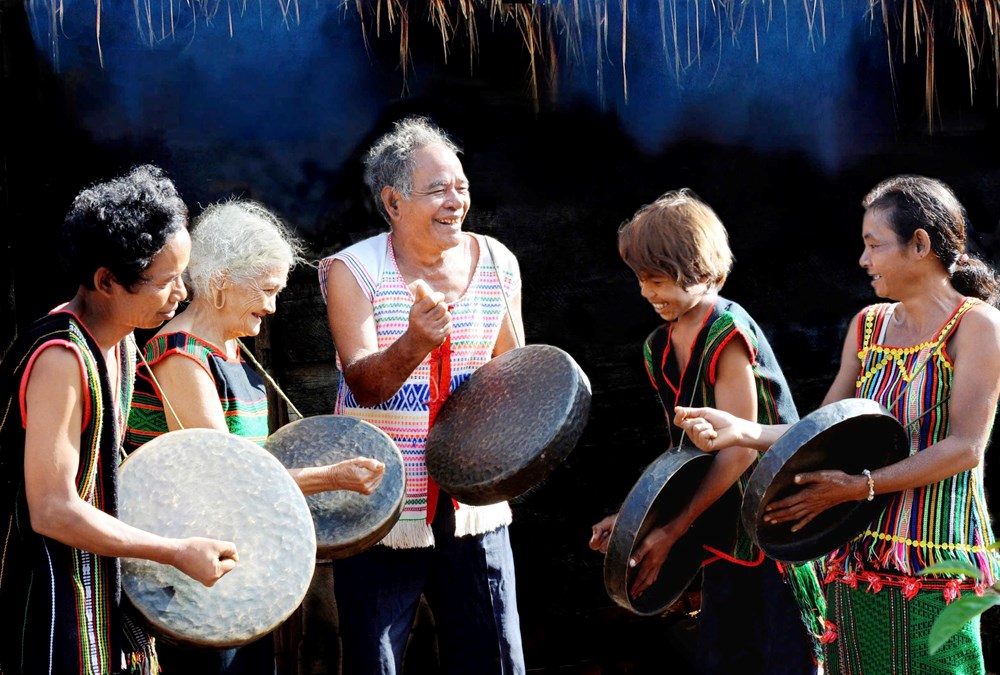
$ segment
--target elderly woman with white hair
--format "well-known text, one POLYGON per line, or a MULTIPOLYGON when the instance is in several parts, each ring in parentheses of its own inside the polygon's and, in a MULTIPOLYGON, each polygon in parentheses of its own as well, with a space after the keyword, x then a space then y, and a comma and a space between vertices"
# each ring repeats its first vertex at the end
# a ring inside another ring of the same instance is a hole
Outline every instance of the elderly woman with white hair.
MULTIPOLYGON (((192 295, 191 303, 158 331, 145 347, 145 364, 139 365, 128 427, 127 448, 131 451, 160 434, 183 428, 210 428, 233 433, 262 445, 269 434, 267 402, 264 380, 241 356, 239 338, 258 335, 264 317, 276 311, 276 298, 286 284, 290 269, 301 260, 299 243, 274 215, 256 202, 235 199, 210 206, 193 222, 191 258, 184 278, 192 295)), ((216 673, 274 673, 274 659, 270 636, 249 645, 221 652, 160 647, 160 659, 165 673, 179 672, 216 673)), ((370 495, 382 479, 385 465, 371 458, 355 458, 330 465, 289 470, 305 495, 342 488, 370 495)))

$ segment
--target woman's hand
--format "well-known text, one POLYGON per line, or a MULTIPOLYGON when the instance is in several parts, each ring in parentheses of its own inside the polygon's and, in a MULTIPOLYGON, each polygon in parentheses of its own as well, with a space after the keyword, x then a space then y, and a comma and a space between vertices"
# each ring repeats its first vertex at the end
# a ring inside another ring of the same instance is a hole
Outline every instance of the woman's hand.
POLYGON ((371 495, 380 483, 384 475, 385 467, 384 463, 368 457, 359 457, 342 461, 328 466, 328 471, 330 490, 350 490, 366 495, 371 495))
POLYGON ((590 548, 603 553, 607 553, 608 543, 617 518, 618 514, 611 514, 592 526, 592 535, 589 544, 590 548))
POLYGON ((633 554, 629 561, 630 567, 638 567, 630 592, 631 598, 637 598, 655 582, 661 569, 677 540, 689 529, 675 519, 661 527, 655 528, 648 533, 639 547, 633 554))
POLYGON ((797 532, 822 512, 843 502, 867 499, 868 493, 868 483, 866 477, 850 475, 838 470, 825 470, 795 475, 794 482, 805 487, 791 496, 770 503, 765 509, 764 521, 769 524, 777 524, 794 521, 790 531, 797 532))

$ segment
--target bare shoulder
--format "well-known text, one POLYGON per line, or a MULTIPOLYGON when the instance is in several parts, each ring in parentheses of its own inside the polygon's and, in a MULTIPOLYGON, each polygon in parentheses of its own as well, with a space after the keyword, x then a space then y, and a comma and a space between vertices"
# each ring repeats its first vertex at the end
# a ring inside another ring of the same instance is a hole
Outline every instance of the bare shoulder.
POLYGON ((974 336, 978 334, 985 339, 997 339, 1000 335, 1000 310, 986 303, 978 303, 968 311, 958 329, 959 333, 970 333, 974 336))
POLYGON ((367 302, 363 291, 354 274, 346 263, 340 259, 335 259, 330 262, 327 275, 326 286, 328 302, 346 302, 350 303, 367 302))
POLYGON ((954 358, 958 359, 965 354, 976 354, 976 359, 990 359, 1000 362, 1000 311, 994 307, 985 303, 979 303, 967 312, 956 330, 953 341, 949 341, 949 350, 954 358))
POLYGON ((43 348, 36 356, 28 374, 29 381, 37 378, 49 381, 78 382, 80 378, 81 368, 81 357, 72 349, 58 343, 54 343, 43 348))
POLYGON ((45 427, 54 428, 59 424, 53 424, 52 419, 62 420, 73 408, 78 409, 85 395, 85 367, 81 361, 81 357, 70 348, 61 348, 57 343, 43 348, 32 363, 23 383, 25 395, 24 403, 30 413, 25 421, 36 429, 45 427))
POLYGON ((189 373, 206 372, 207 365, 202 362, 195 354, 181 351, 177 351, 168 354, 152 365, 153 370, 158 373, 189 373))

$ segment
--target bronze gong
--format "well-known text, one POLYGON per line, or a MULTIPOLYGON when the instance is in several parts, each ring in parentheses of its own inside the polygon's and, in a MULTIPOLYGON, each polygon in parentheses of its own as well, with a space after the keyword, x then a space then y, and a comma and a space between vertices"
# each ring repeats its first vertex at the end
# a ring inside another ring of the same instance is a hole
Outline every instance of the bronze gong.
POLYGON ((330 464, 357 457, 370 457, 385 464, 385 472, 379 485, 370 496, 347 490, 326 491, 306 497, 315 524, 318 559, 329 560, 351 556, 375 544, 389 532, 400 516, 405 495, 405 480, 403 458, 397 446, 383 430, 363 420, 337 415, 318 415, 297 420, 280 428, 266 440, 266 448, 288 469, 330 464))
POLYGON ((277 628, 301 604, 314 573, 316 543, 312 520, 303 495, 285 468, 262 447, 230 433, 208 429, 185 429, 161 434, 132 453, 120 466, 119 513, 121 520, 138 528, 171 538, 202 536, 234 542, 239 558, 236 568, 208 588, 171 566, 133 558, 122 558, 122 587, 126 596, 155 634, 169 641, 207 648, 229 648, 247 643, 277 628))
POLYGON ((904 459, 909 453, 909 438, 904 428, 887 409, 875 401, 861 398, 848 398, 819 408, 791 426, 765 453, 749 479, 742 507, 743 524, 759 547, 771 558, 785 562, 802 562, 822 557, 860 534, 891 500, 891 494, 876 495, 873 501, 861 500, 839 504, 821 513, 797 532, 791 532, 792 523, 768 524, 762 519, 767 505, 803 489, 794 483, 795 474, 828 469, 837 469, 853 475, 861 474, 864 469, 874 470, 904 459))
POLYGON ((489 361, 478 369, 446 400, 429 432, 426 449, 427 470, 440 487, 464 504, 485 505, 512 499, 537 486, 562 462, 576 444, 586 424, 591 404, 591 390, 588 378, 570 355, 555 346, 536 344, 510 350, 489 361))
POLYGON ((637 569, 629 566, 631 556, 652 529, 667 524, 690 502, 712 463, 715 456, 692 447, 675 447, 665 452, 647 467, 629 493, 622 505, 609 539, 604 565, 604 579, 608 595, 619 605, 639 615, 655 615, 663 612, 678 599, 694 579, 705 561, 715 556, 705 546, 730 554, 735 541, 739 515, 740 494, 736 485, 732 486, 698 517, 687 532, 677 540, 660 570, 656 581, 637 598, 632 598, 629 593, 637 569))

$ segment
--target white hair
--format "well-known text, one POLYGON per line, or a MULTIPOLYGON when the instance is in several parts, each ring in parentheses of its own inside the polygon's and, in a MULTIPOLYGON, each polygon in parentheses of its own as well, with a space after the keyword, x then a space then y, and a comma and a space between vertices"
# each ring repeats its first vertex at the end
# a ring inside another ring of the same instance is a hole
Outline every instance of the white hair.
POLYGON ((384 187, 389 186, 399 191, 405 199, 409 199, 413 188, 413 173, 415 169, 414 153, 424 147, 436 144, 443 145, 457 155, 461 151, 457 144, 439 127, 425 117, 412 115, 394 123, 393 129, 377 139, 368 152, 364 160, 365 167, 364 180, 372 195, 376 208, 386 221, 391 224, 391 220, 382 201, 381 192, 384 187))
POLYGON ((190 260, 185 273, 185 282, 194 295, 209 295, 212 284, 221 285, 227 277, 236 280, 248 280, 257 278, 275 266, 282 266, 289 270, 302 260, 302 245, 284 224, 273 214, 255 201, 235 199, 210 205, 193 222, 191 232, 192 244, 190 260))

